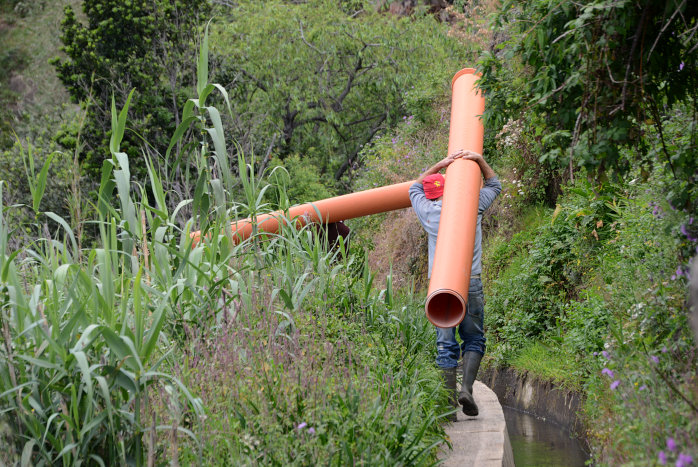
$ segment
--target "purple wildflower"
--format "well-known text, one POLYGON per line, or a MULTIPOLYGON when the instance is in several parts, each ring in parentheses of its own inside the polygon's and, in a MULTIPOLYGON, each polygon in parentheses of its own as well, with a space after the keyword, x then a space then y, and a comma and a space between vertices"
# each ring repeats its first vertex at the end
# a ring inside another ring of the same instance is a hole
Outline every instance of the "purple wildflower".
POLYGON ((663 211, 659 205, 654 205, 653 210, 652 212, 655 217, 661 219, 664 217, 663 211))
POLYGON ((598 352, 594 351, 596 352, 593 352, 594 357, 595 356, 598 356, 598 352))
POLYGON ((604 374, 612 378, 614 377, 614 372, 608 368, 603 368, 602 370, 602 374, 604 374))
POLYGON ((673 452, 674 451, 676 450, 676 443, 674 439, 670 437, 666 440, 667 449, 668 449, 673 452))
POLYGON ((675 274, 671 276, 671 280, 676 280, 677 276, 675 274))
POLYGON ((620 381, 618 380, 616 380, 611 383, 610 388, 612 390, 614 390, 620 385, 620 381))
POLYGON ((666 455, 664 451, 659 451, 658 456, 658 460, 661 465, 666 465, 667 459, 666 455))
POLYGON ((296 428, 297 430, 301 430, 307 426, 307 423, 305 422, 303 422, 299 424, 296 428))
POLYGON ((654 355, 649 358, 656 364, 660 363, 659 362, 659 358, 658 357, 654 355))
POLYGON ((639 391, 642 391, 647 389, 647 386, 645 385, 643 385, 639 387, 639 391))
POLYGON ((602 354, 606 359, 610 359, 610 354, 605 349, 603 352, 602 350, 602 354))
POLYGON ((667 353, 668 351, 667 347, 665 346, 663 346, 663 348, 661 350, 662 353, 667 353))
POLYGON ((682 71, 685 65, 684 61, 683 63, 682 61, 679 66, 679 71, 682 71))
POLYGON ((315 431, 314 427, 310 427, 308 430, 308 433, 312 435, 316 434, 315 433, 315 431))
POLYGON ((679 467, 683 467, 688 465, 692 463, 693 461, 693 457, 687 454, 682 453, 678 455, 680 456, 676 462, 676 466, 679 467))

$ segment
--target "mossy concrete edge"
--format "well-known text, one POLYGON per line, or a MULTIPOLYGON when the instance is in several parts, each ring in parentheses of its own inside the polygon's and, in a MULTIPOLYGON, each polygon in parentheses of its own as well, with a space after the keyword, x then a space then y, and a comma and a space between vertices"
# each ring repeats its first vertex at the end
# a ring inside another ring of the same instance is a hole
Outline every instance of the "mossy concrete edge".
POLYGON ((510 367, 489 367, 480 371, 479 379, 494 391, 502 405, 530 414, 561 427, 579 440, 585 451, 589 451, 587 432, 581 413, 584 402, 584 395, 580 392, 560 387, 552 382, 538 379, 525 373, 521 373, 510 367))

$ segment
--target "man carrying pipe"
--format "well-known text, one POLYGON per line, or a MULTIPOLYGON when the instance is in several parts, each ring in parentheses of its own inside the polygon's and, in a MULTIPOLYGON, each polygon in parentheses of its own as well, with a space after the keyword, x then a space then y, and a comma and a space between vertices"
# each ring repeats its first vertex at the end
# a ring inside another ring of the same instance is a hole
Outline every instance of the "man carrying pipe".
MULTIPOLYGON (((471 416, 478 416, 478 409, 472 394, 472 388, 485 350, 484 321, 484 298, 481 279, 481 220, 483 212, 489 208, 501 191, 501 185, 495 173, 482 156, 476 152, 460 150, 449 155, 421 174, 409 190, 411 204, 428 236, 429 278, 431 275, 442 208, 445 179, 439 172, 459 158, 473 161, 477 163, 485 180, 484 186, 480 189, 473 256, 468 294, 467 311, 464 318, 457 327, 445 328, 436 327, 437 358, 436 362, 442 371, 450 397, 452 405, 457 408, 459 402, 462 406, 464 414, 471 416), (461 355, 463 360, 463 379, 460 393, 456 394, 456 368, 461 355), (456 340, 456 328, 463 342, 459 345, 456 340)), ((457 415, 453 414, 449 420, 455 421, 457 415)))

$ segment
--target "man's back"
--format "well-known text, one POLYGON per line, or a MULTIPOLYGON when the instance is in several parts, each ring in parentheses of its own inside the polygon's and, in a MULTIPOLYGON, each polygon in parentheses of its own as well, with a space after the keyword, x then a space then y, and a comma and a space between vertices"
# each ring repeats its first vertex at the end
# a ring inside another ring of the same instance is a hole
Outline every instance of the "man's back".
MULTIPOLYGON (((412 205, 420 221, 428 236, 429 268, 429 276, 430 278, 432 268, 442 206, 442 200, 430 200, 426 198, 422 183, 414 183, 410 188, 409 193, 412 205)), ((476 275, 481 273, 481 257, 482 253, 481 244, 481 219, 483 212, 489 208, 501 191, 501 185, 497 177, 495 176, 486 180, 482 189, 480 189, 475 241, 471 271, 471 275, 476 275)))

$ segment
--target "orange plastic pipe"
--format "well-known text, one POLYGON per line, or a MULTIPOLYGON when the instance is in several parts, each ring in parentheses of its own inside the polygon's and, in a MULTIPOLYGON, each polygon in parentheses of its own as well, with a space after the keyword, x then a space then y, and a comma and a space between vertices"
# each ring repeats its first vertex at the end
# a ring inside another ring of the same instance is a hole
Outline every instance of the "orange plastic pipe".
MULTIPOLYGON (((440 221, 427 299, 425 307, 427 317, 435 326, 444 328, 458 325, 465 317, 474 247, 481 175, 481 170, 475 161, 456 159, 447 169, 440 221)), ((458 71, 452 81, 452 102, 448 153, 452 153, 459 150, 469 150, 482 154, 483 149, 484 127, 479 117, 484 113, 485 101, 483 96, 475 87, 475 82, 479 77, 471 67, 458 71)))
MULTIPOLYGON (((285 219, 296 219, 298 228, 308 223, 317 222, 329 223, 410 207, 409 188, 415 181, 410 181, 349 194, 291 207, 288 212, 278 211, 256 217, 257 228, 259 232, 275 233, 279 230, 280 224, 285 219)), ((234 239, 238 242, 248 238, 253 233, 253 222, 249 218, 231 223, 234 239)), ((191 234, 195 246, 200 241, 201 233, 198 231, 191 234)))

